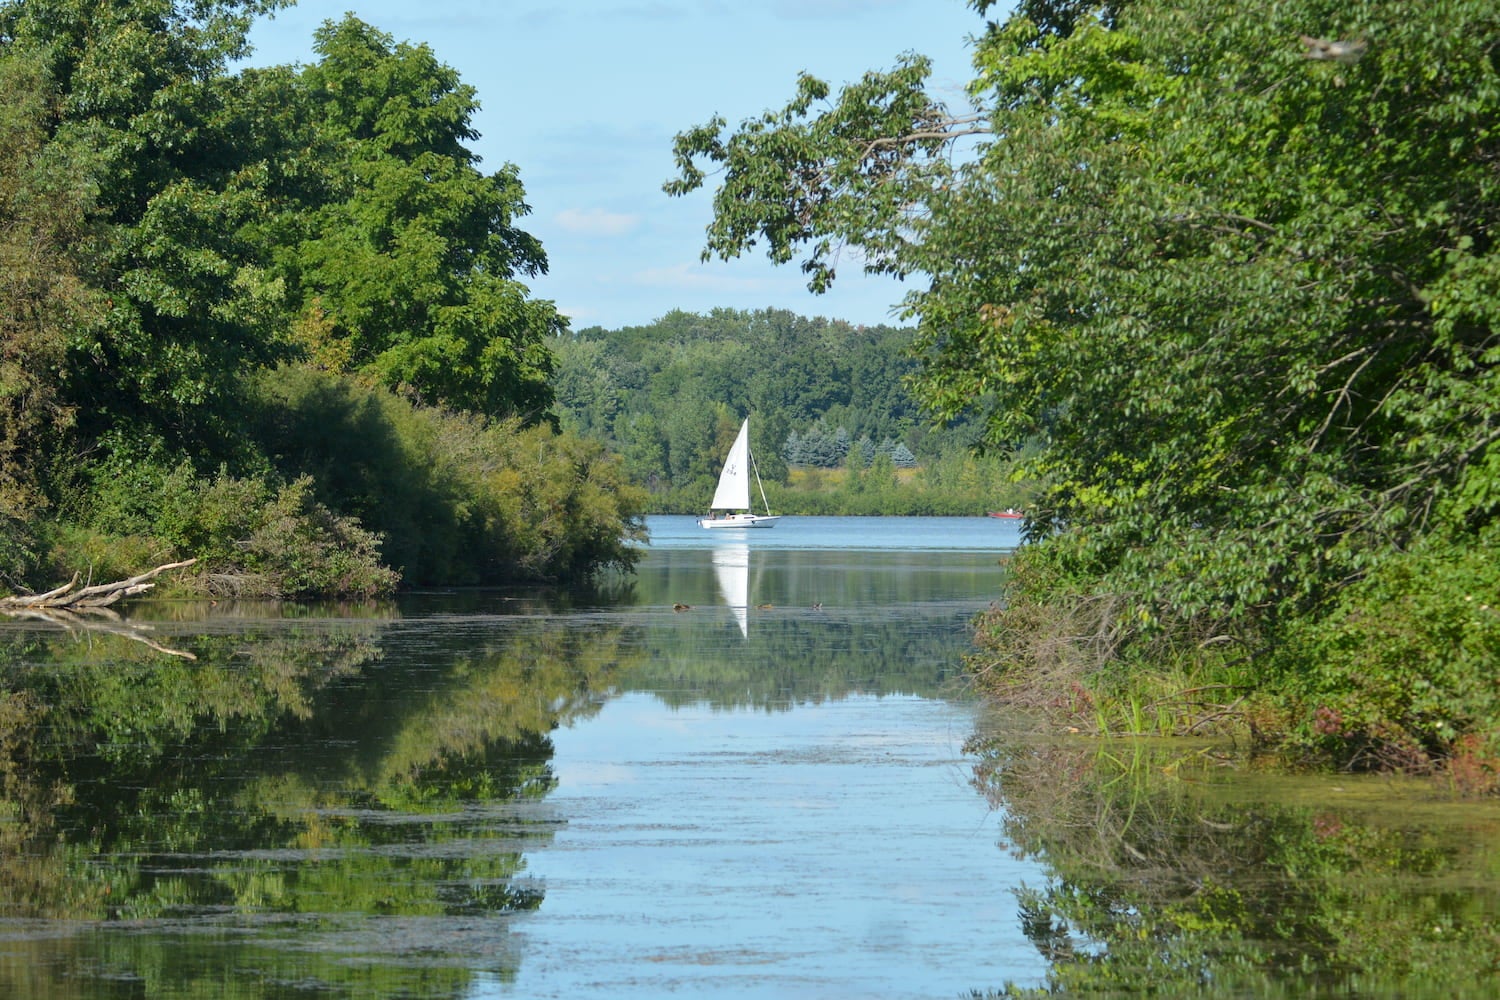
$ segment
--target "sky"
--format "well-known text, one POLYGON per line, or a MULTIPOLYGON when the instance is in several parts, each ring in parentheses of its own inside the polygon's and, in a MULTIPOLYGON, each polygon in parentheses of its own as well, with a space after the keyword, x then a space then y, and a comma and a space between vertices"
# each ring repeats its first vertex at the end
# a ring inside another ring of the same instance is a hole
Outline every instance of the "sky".
POLYGON ((866 70, 891 68, 903 52, 921 53, 934 61, 929 86, 957 111, 965 107, 961 88, 970 77, 971 38, 984 20, 961 0, 402 0, 304 0, 252 29, 250 66, 313 62, 312 35, 318 24, 349 12, 401 42, 424 43, 476 91, 481 108, 472 124, 481 137, 470 144, 486 173, 516 163, 532 213, 518 224, 543 242, 550 273, 527 282, 534 296, 553 301, 575 328, 647 325, 674 309, 703 313, 717 307, 751 310, 773 308, 867 325, 897 322, 893 310, 910 286, 886 277, 865 277, 854 263, 841 267, 832 292, 812 295, 796 262, 776 268, 758 250, 733 262, 701 262, 705 228, 711 220, 711 190, 671 199, 660 189, 674 174, 672 139, 678 133, 720 115, 732 125, 786 105, 802 70, 836 85, 855 80, 866 70))

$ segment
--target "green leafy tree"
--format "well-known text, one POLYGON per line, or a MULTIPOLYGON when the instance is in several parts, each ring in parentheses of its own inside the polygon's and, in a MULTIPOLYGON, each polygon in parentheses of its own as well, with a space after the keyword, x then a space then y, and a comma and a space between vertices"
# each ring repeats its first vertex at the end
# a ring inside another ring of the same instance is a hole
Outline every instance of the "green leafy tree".
POLYGON ((1349 582, 1381 574, 1419 537, 1436 533, 1455 546, 1492 546, 1480 529, 1495 518, 1497 260, 1492 237, 1500 202, 1497 65, 1492 4, 1468 0, 1413 7, 1387 2, 1335 6, 1308 0, 1263 9, 1214 0, 1135 2, 1096 10, 1081 4, 1031 4, 985 33, 975 51, 974 114, 952 114, 924 92, 925 63, 913 56, 838 93, 806 77, 788 107, 725 132, 721 119, 679 135, 673 193, 687 193, 722 168, 706 252, 730 257, 764 241, 773 260, 802 259, 816 289, 829 281, 840 244, 861 246, 872 269, 930 276, 905 306, 919 321, 919 396, 939 417, 977 419, 986 447, 1012 449, 1037 436, 1048 443, 1030 468, 1048 486, 1034 509, 1033 536, 1047 540, 1021 558, 1051 569, 1015 578, 1045 605, 1098 599, 1111 608, 1087 643, 1116 657, 1145 641, 1180 649, 1229 638, 1258 653, 1278 648, 1288 622, 1318 619, 1349 582), (985 137, 954 164, 947 156, 982 127, 985 137))
MULTIPOLYGON (((200 557, 198 584, 285 595, 383 593, 405 569, 413 582, 573 577, 632 559, 639 501, 598 446, 525 426, 551 422, 551 342, 564 326, 550 303, 533 300, 520 280, 546 269, 540 245, 512 222, 527 211, 515 166, 486 177, 467 148, 475 94, 423 46, 400 45, 351 17, 318 32, 319 64, 230 72, 255 17, 285 6, 283 0, 0 0, 0 577, 34 585, 77 567, 102 569, 174 552, 200 557), (367 420, 313 427, 291 406, 271 415, 267 381, 303 386, 287 362, 307 361, 309 414, 323 397, 354 400, 367 420), (317 461, 336 429, 367 433, 376 450, 348 463, 348 434, 327 449, 345 462, 317 461)), ((600 419, 613 419, 602 387, 600 419)))
MULTIPOLYGON (((906 275, 914 270, 909 210, 952 173, 944 154, 960 127, 923 89, 931 63, 923 57, 907 55, 891 73, 868 73, 820 111, 832 92, 827 83, 805 74, 799 79, 796 96, 785 108, 742 123, 726 135, 726 121, 718 117, 678 135, 674 147, 680 175, 664 185, 668 194, 683 196, 702 186, 712 168, 720 173, 704 257, 734 258, 764 241, 769 259, 786 264, 806 250, 801 266, 813 291, 825 290, 835 278, 840 243, 858 243, 865 252, 866 271, 906 275)), ((974 134, 984 130, 977 115, 968 120, 974 134)))
POLYGON ((613 424, 621 405, 622 388, 603 342, 564 337, 557 339, 551 348, 557 365, 553 383, 560 418, 566 429, 608 440, 613 432, 613 424))
POLYGON ((336 148, 327 199, 307 213, 303 238, 285 263, 323 356, 427 402, 538 421, 552 405, 550 340, 566 325, 550 302, 531 298, 521 279, 545 273, 547 261, 539 242, 513 223, 530 211, 514 164, 486 176, 465 144, 477 137, 470 122, 477 107, 475 92, 425 46, 401 43, 350 15, 340 22, 326 22, 315 35, 319 62, 303 70, 302 85, 317 108, 319 130, 336 148))
MULTIPOLYGON (((233 448, 238 373, 284 356, 288 345, 273 334, 278 288, 267 274, 248 229, 263 217, 274 172, 254 169, 266 145, 255 126, 255 109, 223 71, 228 61, 245 53, 245 32, 253 16, 283 5, 275 0, 184 2, 141 0, 102 4, 78 0, 16 0, 0 5, 0 60, 25 60, 52 93, 36 155, 57 165, 57 192, 87 190, 90 232, 68 234, 84 257, 73 268, 102 299, 102 307, 69 317, 58 400, 77 416, 75 453, 103 445, 113 453, 153 442, 216 459, 233 448)), ((77 202, 62 218, 78 219, 77 202)))
POLYGON ((0 58, 0 572, 19 574, 29 556, 26 522, 46 504, 37 481, 34 455, 55 448, 75 416, 63 393, 64 367, 70 330, 97 322, 104 309, 103 295, 86 280, 89 263, 79 248, 92 229, 93 191, 89 176, 90 158, 48 139, 48 122, 57 102, 40 57, 10 54, 0 58))

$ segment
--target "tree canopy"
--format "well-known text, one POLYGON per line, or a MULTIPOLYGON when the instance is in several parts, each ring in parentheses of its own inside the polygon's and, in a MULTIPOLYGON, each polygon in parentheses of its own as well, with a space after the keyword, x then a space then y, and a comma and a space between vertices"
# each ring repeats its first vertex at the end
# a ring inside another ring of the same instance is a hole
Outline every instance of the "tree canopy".
POLYGON ((509 412, 540 420, 550 404, 548 340, 566 326, 549 301, 532 300, 517 279, 545 274, 547 261, 539 241, 513 224, 529 211, 515 165, 485 176, 465 143, 478 137, 470 124, 477 105, 475 92, 425 46, 400 43, 350 15, 317 31, 315 48, 321 59, 301 73, 319 136, 335 150, 325 197, 301 208, 300 241, 283 256, 304 310, 304 329, 315 330, 321 357, 432 402, 490 413, 509 412))
POLYGON ((246 237, 246 226, 263 211, 265 172, 253 169, 269 151, 246 142, 253 113, 224 67, 244 50, 244 35, 252 16, 281 5, 272 1, 189 4, 144 0, 103 5, 75 0, 13 0, 0 6, 0 37, 9 81, 26 81, 33 96, 11 112, 30 116, 18 124, 33 144, 27 167, 48 166, 42 188, 62 212, 57 217, 30 216, 33 225, 49 226, 87 292, 54 281, 52 301, 57 308, 89 298, 88 308, 31 332, 65 354, 52 371, 32 377, 50 381, 60 403, 71 405, 80 439, 126 450, 147 439, 176 445, 221 443, 230 423, 237 372, 288 357, 288 342, 275 335, 266 301, 276 295, 262 256, 246 237))
MULTIPOLYGON (((469 144, 477 94, 424 45, 397 42, 351 15, 318 30, 312 65, 235 70, 254 19, 287 5, 285 0, 0 0, 0 575, 15 583, 86 555, 60 540, 74 530, 140 538, 159 564, 162 546, 193 550, 209 575, 231 567, 287 592, 380 589, 393 574, 376 568, 381 537, 360 526, 380 515, 368 496, 343 493, 335 476, 312 477, 323 443, 286 437, 334 398, 363 400, 363 411, 342 424, 348 483, 372 478, 370 452, 400 451, 407 478, 383 488, 426 504, 435 549, 464 553, 458 560, 401 547, 412 578, 483 580, 576 574, 629 556, 622 539, 638 531, 634 496, 599 449, 570 439, 511 454, 495 449, 463 476, 437 456, 484 449, 527 428, 553 426, 550 341, 566 327, 550 301, 533 298, 523 281, 546 271, 543 248, 515 222, 528 211, 516 165, 484 175, 469 144), (566 499, 568 514, 543 526, 522 523, 566 499)), ((407 513, 378 522, 381 529, 411 528, 407 513)))
MULTIPOLYGON (((678 135, 676 194, 706 184, 709 166, 722 169, 706 252, 731 256, 764 241, 773 260, 801 258, 816 288, 829 281, 839 245, 863 247, 871 268, 928 276, 904 307, 918 323, 918 396, 939 416, 977 418, 994 448, 1045 437, 1032 469, 1049 487, 1031 513, 1035 549, 1024 557, 1012 598, 1051 606, 1108 596, 1092 646, 1116 657, 1227 642, 1262 660, 1293 649, 1330 651, 1315 624, 1390 642, 1360 609, 1399 576, 1405 600, 1429 578, 1483 584, 1500 500, 1496 222, 1500 207, 1500 58, 1493 5, 1483 1, 1239 4, 1221 0, 1031 3, 985 29, 974 49, 973 109, 954 113, 925 93, 925 64, 916 56, 839 92, 804 77, 787 107, 727 131, 719 119, 678 135), (1425 558, 1443 573, 1411 572, 1425 558)), ((1306 655, 1282 661, 1310 702, 1338 703, 1373 727, 1376 716, 1425 748, 1489 717, 1495 705, 1452 688, 1418 708, 1417 691, 1439 679, 1410 670, 1379 714, 1353 671, 1309 669, 1306 655)), ((1500 652, 1493 592, 1469 591, 1482 612, 1464 627, 1491 659, 1500 652)), ((1406 623, 1439 649, 1454 650, 1456 639, 1419 614, 1406 623)))

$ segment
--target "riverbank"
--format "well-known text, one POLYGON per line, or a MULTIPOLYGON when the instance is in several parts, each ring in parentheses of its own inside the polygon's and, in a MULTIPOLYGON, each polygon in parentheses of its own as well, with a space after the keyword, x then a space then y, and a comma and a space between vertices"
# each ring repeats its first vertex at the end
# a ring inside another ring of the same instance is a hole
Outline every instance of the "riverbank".
POLYGON ((1292 622, 1276 644, 1273 631, 1260 632, 1261 646, 1233 630, 1205 635, 1142 620, 1149 612, 1138 597, 1092 592, 1057 575, 1058 559, 1044 546, 1030 546, 1011 561, 1004 595, 976 620, 975 651, 968 661, 978 687, 995 700, 1045 714, 1051 729, 1100 735, 1221 737, 1277 754, 1299 767, 1316 766, 1339 771, 1383 771, 1425 776, 1463 795, 1500 795, 1500 707, 1494 687, 1477 679, 1489 676, 1487 650, 1500 648, 1495 612, 1468 592, 1497 574, 1482 552, 1465 555, 1463 566, 1435 572, 1400 596, 1379 587, 1354 587, 1346 597, 1347 611, 1360 619, 1341 632, 1335 615, 1292 622), (1361 643, 1375 621, 1383 622, 1383 644, 1361 643), (1139 607, 1134 625, 1121 626, 1122 608, 1139 607))

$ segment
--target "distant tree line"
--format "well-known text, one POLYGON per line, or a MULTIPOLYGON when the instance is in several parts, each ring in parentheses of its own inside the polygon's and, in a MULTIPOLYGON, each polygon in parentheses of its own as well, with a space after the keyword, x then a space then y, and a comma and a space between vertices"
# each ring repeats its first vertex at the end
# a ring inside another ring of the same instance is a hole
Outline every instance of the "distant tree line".
POLYGON ((988 505, 1011 503, 1023 494, 1007 478, 1011 461, 976 457, 972 448, 977 433, 964 420, 940 427, 926 415, 908 387, 917 365, 910 352, 915 331, 891 326, 866 327, 774 309, 751 311, 717 309, 705 315, 674 310, 650 325, 612 330, 593 327, 560 336, 554 345, 557 410, 563 427, 602 441, 622 455, 627 474, 650 491, 652 511, 697 512, 706 508, 724 456, 743 418, 751 417, 751 448, 774 507, 788 512, 979 513, 988 505), (828 469, 849 473, 876 468, 883 459, 888 468, 908 471, 878 500, 855 498, 844 477, 808 476, 828 469), (968 466, 973 474, 941 475, 937 467, 968 466))

